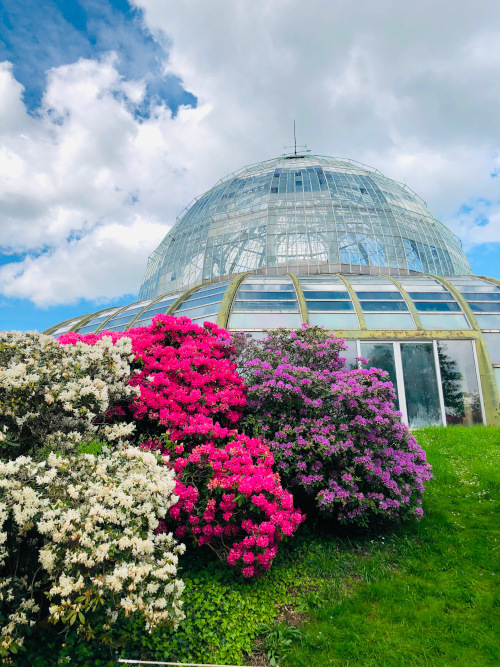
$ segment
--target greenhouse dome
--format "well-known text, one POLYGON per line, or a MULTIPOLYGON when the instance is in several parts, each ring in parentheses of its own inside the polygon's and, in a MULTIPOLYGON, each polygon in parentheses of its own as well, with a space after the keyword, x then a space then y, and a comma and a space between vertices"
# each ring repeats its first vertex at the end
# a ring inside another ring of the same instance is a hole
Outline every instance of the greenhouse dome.
POLYGON ((372 169, 349 160, 307 155, 290 155, 250 166, 224 179, 188 206, 150 258, 137 302, 121 308, 110 308, 57 325, 46 332, 56 336, 71 330, 82 333, 124 330, 149 324, 157 313, 187 316, 200 325, 209 320, 231 331, 245 331, 258 338, 270 327, 298 328, 303 322, 324 327, 347 341, 347 363, 364 363, 386 369, 396 389, 398 406, 405 422, 414 428, 430 424, 463 424, 500 423, 498 388, 500 384, 500 281, 473 275, 459 240, 432 214, 413 191, 372 169))
POLYGON ((292 155, 278 158, 247 167, 222 180, 188 206, 150 258, 138 297, 149 298, 176 289, 187 289, 202 282, 217 280, 246 271, 254 271, 267 275, 277 275, 288 272, 311 274, 340 272, 347 273, 406 275, 422 272, 440 275, 468 274, 472 271, 458 239, 428 210, 423 201, 406 187, 365 166, 346 160, 308 155, 300 156, 292 155))

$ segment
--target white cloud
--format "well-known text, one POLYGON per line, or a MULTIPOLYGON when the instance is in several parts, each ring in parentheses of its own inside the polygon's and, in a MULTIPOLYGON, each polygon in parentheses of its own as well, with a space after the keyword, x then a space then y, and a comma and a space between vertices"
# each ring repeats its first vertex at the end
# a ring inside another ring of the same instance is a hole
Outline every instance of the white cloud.
POLYGON ((158 243, 164 235, 164 226, 137 218, 133 223, 126 226, 118 223, 96 227, 81 239, 61 245, 35 258, 28 258, 21 262, 4 265, 0 272, 5 296, 13 298, 24 298, 28 295, 37 306, 48 306, 76 301, 84 295, 87 299, 105 302, 126 294, 135 294, 145 264, 144 259, 150 251, 152 241, 158 243))
POLYGON ((149 255, 194 193, 196 146, 211 143, 200 124, 208 108, 181 108, 174 120, 169 109, 159 105, 149 119, 135 119, 129 102, 141 102, 144 89, 140 82, 126 82, 118 75, 113 54, 101 62, 85 60, 51 70, 39 115, 33 118, 27 114, 22 101, 22 88, 13 77, 11 67, 4 63, 0 72, 2 126, 0 156, 0 216, 2 227, 2 246, 10 252, 29 254, 25 261, 0 267, 0 282, 4 296, 30 298, 38 305, 68 303, 81 298, 110 298, 137 291, 149 255))
POLYGON ((185 205, 227 173, 247 164, 280 154, 284 143, 291 144, 293 119, 297 120, 299 143, 308 142, 316 153, 354 158, 380 169, 386 175, 409 184, 468 246, 500 240, 500 179, 489 176, 499 166, 500 90, 495 84, 500 72, 500 6, 494 1, 453 3, 422 0, 418 3, 328 0, 243 0, 239 2, 187 0, 135 0, 151 33, 170 50, 165 72, 177 75, 199 100, 198 108, 181 108, 176 118, 160 103, 146 120, 134 116, 133 109, 145 96, 144 81, 125 81, 118 73, 114 54, 100 61, 83 60, 51 70, 39 115, 29 116, 22 101, 22 89, 7 63, 0 67, 0 215, 3 247, 29 256, 24 262, 0 268, 0 283, 5 295, 31 298, 38 304, 66 303, 79 298, 112 298, 138 289, 148 256, 185 205), (479 215, 488 215, 491 223, 478 227, 475 223, 479 215), (467 202, 472 211, 460 209, 467 202))
MULTIPOLYGON (((206 122, 219 143, 219 164, 240 165, 280 153, 282 143, 291 143, 292 119, 297 118, 299 142, 308 142, 315 152, 357 159, 380 169, 388 176, 408 183, 450 227, 463 230, 455 215, 464 202, 481 198, 492 200, 500 212, 499 180, 490 177, 500 145, 500 89, 494 84, 500 75, 500 6, 493 0, 479 3, 468 1, 460 3, 460 12, 451 0, 438 3, 430 0, 407 4, 396 0, 346 2, 318 0, 308 2, 255 0, 235 3, 161 0, 134 0, 145 12, 146 23, 152 31, 162 31, 171 38, 170 66, 201 101, 213 105, 206 122)), ((472 212, 466 224, 472 230, 475 220, 472 212)), ((490 228, 486 225, 480 238, 487 237, 490 228)), ((474 233, 467 233, 468 243, 474 243, 474 233)))

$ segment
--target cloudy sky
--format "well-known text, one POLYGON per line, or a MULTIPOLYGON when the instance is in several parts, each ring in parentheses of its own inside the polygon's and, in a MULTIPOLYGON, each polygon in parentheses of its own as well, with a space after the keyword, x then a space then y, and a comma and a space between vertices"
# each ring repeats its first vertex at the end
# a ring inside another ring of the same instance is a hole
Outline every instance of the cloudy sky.
POLYGON ((0 0, 0 328, 44 329, 71 316, 134 300, 149 256, 185 205, 223 176, 245 165, 279 155, 292 140, 293 119, 297 121, 299 143, 306 143, 315 153, 357 159, 408 185, 424 199, 433 212, 461 238, 475 272, 500 278, 500 3, 496 0, 420 0, 412 3, 387 0, 81 0, 0 0))

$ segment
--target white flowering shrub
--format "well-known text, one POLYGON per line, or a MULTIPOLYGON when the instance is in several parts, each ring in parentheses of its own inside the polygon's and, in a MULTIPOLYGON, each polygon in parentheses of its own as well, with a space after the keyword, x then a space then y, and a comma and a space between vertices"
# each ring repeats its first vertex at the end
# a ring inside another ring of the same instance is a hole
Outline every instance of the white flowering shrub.
POLYGON ((140 614, 147 631, 162 626, 175 628, 183 617, 181 595, 185 584, 177 577, 178 556, 184 552, 184 545, 177 543, 171 534, 156 534, 158 523, 178 499, 174 494, 174 474, 162 457, 135 447, 97 455, 83 454, 64 457, 51 453, 47 461, 37 462, 28 456, 0 463, 0 617, 2 624, 0 639, 0 654, 16 653, 33 626, 49 622, 76 625, 81 636, 109 642, 114 624, 121 615, 140 614))
POLYGON ((79 341, 74 345, 60 345, 52 337, 34 332, 0 332, 0 446, 7 458, 28 454, 33 455, 41 450, 72 449, 80 442, 98 437, 119 443, 129 436, 135 429, 134 423, 111 423, 115 414, 123 414, 122 406, 128 406, 132 397, 138 395, 140 389, 129 386, 130 367, 129 363, 133 358, 130 338, 123 337, 113 343, 110 337, 105 337, 92 345, 79 341))

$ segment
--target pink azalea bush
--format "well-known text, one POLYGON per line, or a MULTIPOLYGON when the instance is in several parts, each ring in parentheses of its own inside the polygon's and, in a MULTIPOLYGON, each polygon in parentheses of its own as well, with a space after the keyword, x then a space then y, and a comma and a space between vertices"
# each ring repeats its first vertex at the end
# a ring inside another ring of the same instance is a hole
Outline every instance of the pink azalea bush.
MULTIPOLYGON (((130 406, 138 432, 145 438, 143 448, 163 451, 166 460, 176 473, 176 491, 179 501, 161 527, 168 531, 174 522, 177 537, 189 537, 199 546, 208 545, 248 578, 270 568, 280 541, 286 536, 293 534, 303 517, 294 509, 292 495, 282 488, 279 475, 272 468, 274 460, 267 445, 258 439, 239 434, 236 428, 246 401, 246 388, 233 360, 234 352, 228 332, 210 323, 200 327, 187 318, 157 315, 150 326, 119 332, 86 335, 68 334, 60 338, 60 344, 70 344, 80 340, 93 343, 108 335, 115 341, 123 337, 131 338, 133 357, 130 383, 141 391, 132 401, 130 406)), ((109 419, 126 419, 126 414, 115 411, 109 419)))
POLYGON ((395 394, 387 373, 377 368, 345 370, 341 354, 345 344, 318 328, 304 326, 301 331, 274 331, 263 341, 247 341, 245 346, 240 345, 239 362, 249 385, 244 428, 252 436, 265 438, 271 449, 284 484, 299 498, 301 492, 313 497, 318 509, 346 523, 366 525, 375 518, 404 519, 410 517, 421 518, 424 483, 431 478, 431 468, 426 461, 425 454, 401 419, 401 413, 395 410, 394 402, 395 394))
POLYGON ((66 334, 59 339, 60 344, 75 343, 80 340, 91 344, 109 335, 114 342, 125 336, 131 339, 134 359, 130 385, 140 388, 140 393, 132 402, 132 410, 139 433, 154 436, 166 430, 173 441, 181 441, 192 446, 203 442, 207 436, 224 437, 233 429, 241 414, 245 401, 245 386, 231 358, 232 348, 228 332, 211 323, 203 327, 193 324, 189 318, 157 315, 150 326, 134 328, 126 332, 115 332, 81 335, 73 333, 66 334))
MULTIPOLYGON (((184 452, 182 445, 173 445, 176 456, 174 466, 177 477, 176 494, 181 499, 170 511, 170 516, 178 525, 174 534, 180 538, 191 537, 197 545, 208 545, 231 565, 239 568, 245 577, 252 577, 270 568, 282 539, 293 534, 304 517, 294 509, 292 495, 281 487, 279 474, 273 471, 274 459, 267 446, 261 440, 234 433, 222 446, 211 442, 196 446, 189 452, 184 452)), ((146 446, 155 448, 158 444, 150 441, 146 446)))

